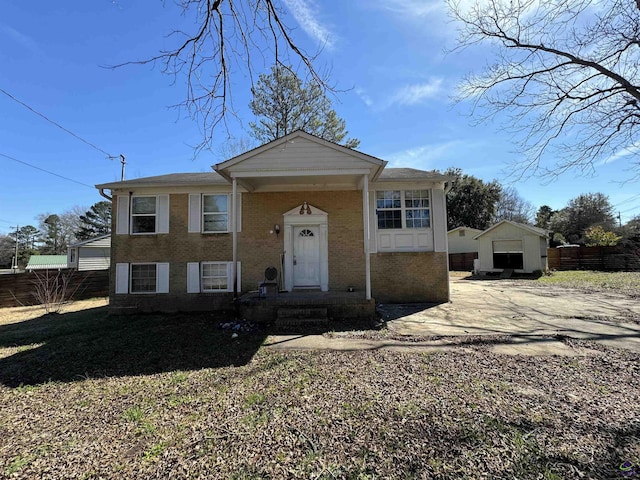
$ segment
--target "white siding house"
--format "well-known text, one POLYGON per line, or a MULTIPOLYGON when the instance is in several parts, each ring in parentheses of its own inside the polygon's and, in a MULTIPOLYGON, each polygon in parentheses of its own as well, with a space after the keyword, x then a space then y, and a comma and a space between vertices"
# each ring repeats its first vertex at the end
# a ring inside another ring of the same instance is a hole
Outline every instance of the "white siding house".
POLYGON ((471 253, 478 252, 478 241, 474 238, 483 232, 482 230, 468 227, 461 226, 448 231, 448 250, 449 254, 466 253, 471 253))
POLYGON ((109 234, 96 238, 72 244, 68 247, 67 259, 69 268, 79 271, 106 270, 109 269, 110 263, 111 237, 109 234))
POLYGON ((547 257, 548 235, 543 229, 506 220, 503 220, 474 237, 478 243, 478 272, 500 272, 506 269, 511 269, 518 273, 531 273, 537 271, 543 271, 547 269, 547 257))

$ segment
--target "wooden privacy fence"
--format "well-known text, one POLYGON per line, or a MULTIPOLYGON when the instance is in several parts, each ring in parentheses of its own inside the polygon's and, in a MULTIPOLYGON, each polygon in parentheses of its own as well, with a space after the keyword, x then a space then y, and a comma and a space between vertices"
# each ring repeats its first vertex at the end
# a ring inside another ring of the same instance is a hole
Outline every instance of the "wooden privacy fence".
POLYGON ((640 271, 640 253, 629 249, 625 249, 618 247, 565 247, 563 248, 549 248, 547 251, 549 269, 562 270, 599 270, 622 271, 640 271))
POLYGON ((478 258, 478 252, 471 252, 467 253, 449 253, 449 271, 473 271, 474 267, 474 259, 478 258))
MULTIPOLYGON (((34 305, 38 303, 34 295, 35 290, 34 283, 38 277, 33 273, 20 273, 12 274, 0 275, 0 307, 10 307, 24 305, 34 305)), ((70 299, 76 300, 103 296, 107 296, 109 292, 109 273, 107 269, 102 271, 86 271, 80 272, 74 271, 62 272, 62 275, 70 275, 68 287, 66 292, 70 295, 70 299)), ((49 276, 57 274, 57 272, 50 272, 49 276)), ((39 272, 40 276, 45 272, 39 272)))

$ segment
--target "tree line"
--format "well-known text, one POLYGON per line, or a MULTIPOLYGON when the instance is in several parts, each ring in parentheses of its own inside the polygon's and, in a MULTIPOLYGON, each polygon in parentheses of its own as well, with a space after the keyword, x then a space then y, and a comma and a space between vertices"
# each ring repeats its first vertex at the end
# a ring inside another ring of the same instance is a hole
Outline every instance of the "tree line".
POLYGON ((77 206, 59 214, 45 213, 38 215, 38 226, 26 225, 6 235, 0 235, 0 268, 10 268, 17 248, 17 262, 19 267, 24 267, 32 255, 49 254, 67 254, 67 247, 72 243, 86 240, 111 233, 111 202, 101 201, 94 204, 88 209, 77 206))
POLYGON ((607 196, 601 193, 590 193, 582 194, 570 200, 565 207, 555 210, 547 205, 542 205, 536 210, 533 204, 520 196, 515 188, 502 186, 497 180, 486 182, 471 175, 465 174, 458 168, 449 168, 444 173, 456 177, 452 188, 447 195, 447 221, 449 230, 461 226, 483 230, 503 219, 538 227, 551 233, 551 246, 567 244, 577 244, 591 246, 613 246, 620 242, 640 245, 640 214, 634 217, 623 225, 616 221, 613 207, 607 196))

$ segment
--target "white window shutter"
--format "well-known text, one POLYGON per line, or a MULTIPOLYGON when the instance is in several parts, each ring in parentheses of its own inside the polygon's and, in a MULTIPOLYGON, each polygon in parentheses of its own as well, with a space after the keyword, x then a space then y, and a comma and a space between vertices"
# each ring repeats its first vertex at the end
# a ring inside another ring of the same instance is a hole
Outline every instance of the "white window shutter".
POLYGON ((117 205, 116 232, 116 234, 129 234, 129 197, 125 195, 116 195, 117 205))
POLYGON ((201 194, 189 194, 188 221, 188 233, 201 233, 201 194))
POLYGON ((169 263, 156 263, 156 293, 169 293, 169 263))
POLYGON ((199 262, 187 262, 187 293, 200 293, 200 267, 199 262))
POLYGON ((129 263, 116 263, 116 271, 115 294, 127 294, 129 291, 129 263))
POLYGON ((157 199, 157 220, 156 233, 160 234, 164 234, 169 233, 169 195, 158 195, 157 199))

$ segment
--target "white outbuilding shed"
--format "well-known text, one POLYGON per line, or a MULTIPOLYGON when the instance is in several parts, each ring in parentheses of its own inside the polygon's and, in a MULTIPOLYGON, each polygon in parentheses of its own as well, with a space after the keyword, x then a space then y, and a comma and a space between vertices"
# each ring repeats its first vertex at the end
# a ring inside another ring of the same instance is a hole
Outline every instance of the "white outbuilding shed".
POLYGON ((448 250, 449 254, 470 253, 474 253, 478 252, 478 243, 475 237, 482 233, 482 230, 463 226, 461 226, 448 231, 448 250))
POLYGON ((111 235, 104 235, 84 241, 71 244, 68 248, 67 262, 69 267, 79 271, 100 270, 108 270, 110 265, 111 235))
POLYGON ((547 267, 547 258, 548 236, 545 230, 535 227, 506 220, 503 220, 474 237, 478 243, 478 265, 477 269, 478 273, 499 272, 510 269, 517 273, 532 273, 536 271, 545 271, 547 267))

